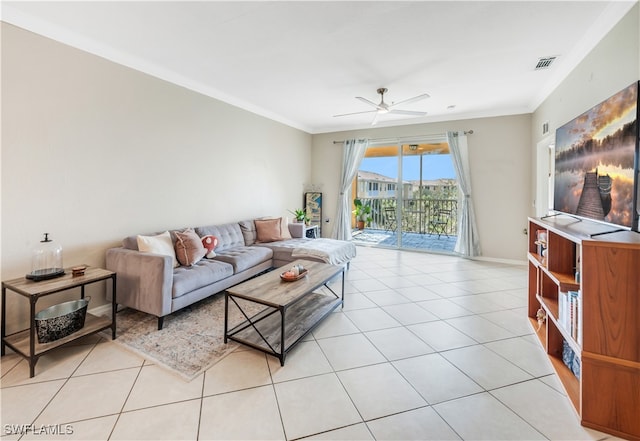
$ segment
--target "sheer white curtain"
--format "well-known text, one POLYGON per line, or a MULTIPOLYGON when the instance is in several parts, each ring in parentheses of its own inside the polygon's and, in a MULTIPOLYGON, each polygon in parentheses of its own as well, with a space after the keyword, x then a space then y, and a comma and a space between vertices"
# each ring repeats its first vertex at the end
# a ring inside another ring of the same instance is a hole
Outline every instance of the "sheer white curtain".
POLYGON ((458 211, 458 236, 454 251, 468 257, 479 256, 481 252, 473 205, 471 183, 469 167, 467 138, 464 132, 447 132, 447 139, 450 149, 461 192, 461 198, 458 211))
POLYGON ((343 146, 343 155, 341 179, 339 193, 335 227, 333 233, 334 238, 342 240, 351 240, 351 185, 366 151, 368 144, 368 140, 364 139, 352 139, 344 141, 343 146))

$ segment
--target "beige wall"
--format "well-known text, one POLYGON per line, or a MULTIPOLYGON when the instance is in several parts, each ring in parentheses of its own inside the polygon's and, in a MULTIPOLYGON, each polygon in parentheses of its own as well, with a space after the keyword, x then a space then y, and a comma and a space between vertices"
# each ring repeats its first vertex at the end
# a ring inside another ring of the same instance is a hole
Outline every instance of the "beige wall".
POLYGON ((554 134, 556 129, 577 116, 640 78, 639 59, 639 7, 637 3, 627 14, 587 56, 536 110, 533 115, 532 126, 532 140, 534 144, 543 138, 541 130, 543 122, 548 121, 550 133, 554 134))
MULTIPOLYGON (((46 231, 62 246, 65 267, 82 263, 104 266, 106 248, 118 245, 124 236, 167 229, 225 222, 266 215, 290 215, 287 210, 301 207, 304 185, 310 183, 311 135, 92 55, 3 23, 2 29, 2 174, 1 279, 21 277, 31 270, 31 252, 46 231)), ((16 306, 10 297, 11 316, 25 314, 28 301, 16 306)), ((98 305, 103 301, 103 289, 96 289, 98 305)))
MULTIPOLYGON (((312 136, 191 91, 2 23, 2 44, 1 279, 20 277, 30 270, 30 253, 45 231, 64 247, 65 265, 104 265, 104 251, 129 234, 235 220, 262 215, 288 215, 287 210, 301 206, 302 192, 311 185, 323 193, 323 215, 332 221, 324 226, 325 236, 333 230, 341 162, 341 147, 331 141, 355 137, 383 138, 433 134, 451 130, 475 130, 469 138, 472 183, 484 257, 524 261, 527 238, 521 233, 532 210, 536 177, 535 146, 542 138, 540 125, 548 120, 551 134, 562 124, 640 77, 638 11, 637 4, 630 12, 532 115, 519 115, 324 134, 312 136)), ((10 326, 26 315, 27 304, 16 300, 9 298, 10 326)), ((103 303, 102 289, 98 288, 97 303, 103 303)))
POLYGON ((526 237, 523 232, 527 225, 527 216, 535 215, 534 202, 537 180, 539 176, 536 169, 536 144, 548 136, 553 137, 556 128, 640 78, 640 64, 639 7, 637 3, 621 21, 539 107, 533 114, 406 126, 324 134, 313 136, 312 167, 312 179, 323 186, 325 207, 324 215, 332 220, 326 232, 332 231, 337 201, 338 185, 342 159, 340 145, 333 145, 332 141, 358 137, 375 138, 397 137, 441 133, 448 130, 475 130, 468 138, 474 199, 483 257, 523 261, 526 255, 526 237), (543 122, 549 122, 549 135, 543 135, 541 129, 543 122))
POLYGON ((549 136, 554 139, 556 129, 627 86, 640 79, 640 9, 637 3, 629 12, 587 56, 536 110, 532 115, 531 156, 533 170, 532 179, 532 199, 535 194, 536 179, 546 179, 543 175, 535 170, 536 144, 545 137, 542 133, 542 123, 549 122, 549 136))
POLYGON ((473 129, 474 133, 468 136, 470 163, 475 208, 483 256, 487 258, 524 261, 526 246, 526 236, 522 233, 527 224, 531 171, 529 160, 530 115, 516 115, 394 127, 314 135, 312 157, 313 181, 322 185, 324 196, 324 216, 331 220, 325 234, 333 230, 342 160, 342 146, 332 141, 354 138, 383 138, 438 134, 448 131, 468 130, 473 129))

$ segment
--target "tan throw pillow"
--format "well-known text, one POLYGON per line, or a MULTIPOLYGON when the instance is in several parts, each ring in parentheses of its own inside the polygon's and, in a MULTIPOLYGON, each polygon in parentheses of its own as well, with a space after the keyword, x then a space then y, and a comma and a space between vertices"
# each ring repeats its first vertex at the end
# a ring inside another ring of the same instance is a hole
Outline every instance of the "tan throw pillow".
POLYGON ((155 236, 147 236, 137 235, 137 243, 139 251, 157 254, 167 255, 172 257, 172 263, 174 268, 178 266, 178 264, 173 244, 171 238, 170 233, 168 231, 155 236))
POLYGON ((292 238, 288 228, 288 219, 282 218, 283 217, 278 218, 270 217, 262 217, 264 218, 259 218, 259 220, 267 220, 280 219, 280 228, 281 226, 280 235, 280 240, 290 239, 292 238))
POLYGON ((192 266, 203 258, 208 250, 204 247, 200 237, 190 228, 189 228, 182 232, 176 232, 176 241, 175 248, 176 256, 181 265, 186 266, 192 266))
POLYGON ((270 219, 266 220, 258 219, 255 220, 256 232, 256 241, 261 243, 277 241, 282 240, 281 233, 281 217, 276 219, 270 219))

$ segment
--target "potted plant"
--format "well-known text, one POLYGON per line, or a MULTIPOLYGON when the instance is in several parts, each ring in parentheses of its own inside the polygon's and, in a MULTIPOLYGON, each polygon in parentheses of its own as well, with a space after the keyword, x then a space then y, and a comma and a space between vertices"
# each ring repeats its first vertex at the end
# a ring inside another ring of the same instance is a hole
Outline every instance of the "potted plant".
POLYGON ((356 198, 354 201, 355 210, 353 210, 353 214, 355 215, 357 223, 357 229, 362 230, 371 223, 372 219, 370 202, 363 203, 360 199, 356 198))
POLYGON ((297 209, 293 211, 289 210, 289 212, 293 214, 296 221, 297 222, 302 222, 306 224, 308 224, 310 220, 306 212, 306 210, 302 209, 297 209))

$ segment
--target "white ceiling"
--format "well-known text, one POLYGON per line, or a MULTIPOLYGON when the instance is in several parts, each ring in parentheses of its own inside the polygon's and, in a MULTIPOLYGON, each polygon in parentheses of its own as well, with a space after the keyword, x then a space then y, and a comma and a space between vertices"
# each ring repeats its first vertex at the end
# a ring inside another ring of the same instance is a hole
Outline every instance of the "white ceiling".
POLYGON ((381 115, 377 126, 386 126, 532 112, 637 1, 377 1, 219 2, 215 1, 71 2, 2 2, 2 20, 314 134, 369 127, 374 115, 368 114, 337 118, 332 115, 371 110, 357 95, 379 103, 378 87, 387 87, 386 103, 397 102, 427 92, 432 98, 397 107, 428 112, 427 116, 409 118, 399 115, 381 115), (539 57, 558 56, 549 69, 534 71, 539 57))

